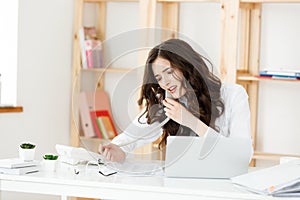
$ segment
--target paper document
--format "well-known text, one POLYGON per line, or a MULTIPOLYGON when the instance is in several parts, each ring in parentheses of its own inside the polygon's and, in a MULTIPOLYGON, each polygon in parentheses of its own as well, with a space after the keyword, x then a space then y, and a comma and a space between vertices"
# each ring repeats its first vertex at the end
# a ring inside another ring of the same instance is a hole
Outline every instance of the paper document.
POLYGON ((160 162, 148 161, 136 160, 134 159, 130 160, 131 159, 127 160, 123 163, 110 163, 106 166, 118 172, 118 175, 131 176, 159 176, 164 174, 163 171, 162 167, 160 162))
POLYGON ((293 196, 300 197, 300 161, 292 162, 274 166, 260 170, 255 171, 250 173, 235 177, 231 179, 233 183, 242 187, 250 191, 261 194, 276 196, 293 196))

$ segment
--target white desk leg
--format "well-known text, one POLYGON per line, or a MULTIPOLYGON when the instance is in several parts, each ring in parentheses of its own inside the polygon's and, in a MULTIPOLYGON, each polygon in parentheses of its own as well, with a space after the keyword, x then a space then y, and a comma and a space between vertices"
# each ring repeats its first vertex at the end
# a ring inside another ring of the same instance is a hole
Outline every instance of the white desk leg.
POLYGON ((68 200, 68 197, 63 195, 61 196, 61 200, 68 200))

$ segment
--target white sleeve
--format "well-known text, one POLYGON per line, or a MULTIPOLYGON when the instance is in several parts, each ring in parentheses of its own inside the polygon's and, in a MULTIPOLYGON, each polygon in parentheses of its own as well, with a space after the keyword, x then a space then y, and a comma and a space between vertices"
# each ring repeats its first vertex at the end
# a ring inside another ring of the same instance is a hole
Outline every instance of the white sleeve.
MULTIPOLYGON (((230 123, 229 124, 230 137, 239 137, 251 139, 250 116, 250 111, 248 99, 248 95, 244 88, 240 87, 239 93, 235 96, 233 103, 231 107, 230 123)), ((253 147, 252 145, 251 148, 251 154, 249 162, 250 162, 254 152, 253 147)))
MULTIPOLYGON (((233 137, 246 138, 251 139, 250 120, 250 112, 247 93, 243 87, 239 86, 238 87, 238 88, 234 93, 230 94, 231 98, 230 97, 230 102, 224 110, 228 109, 228 116, 226 116, 226 119, 229 127, 228 128, 229 133, 224 134, 230 136, 228 137, 233 137)), ((209 127, 208 128, 206 135, 215 135, 219 134, 222 137, 226 137, 209 127)), ((253 148, 252 146, 251 153, 251 158, 253 154, 253 148)))
POLYGON ((238 137, 251 138, 250 123, 250 112, 248 100, 248 96, 244 88, 240 87, 240 88, 237 94, 235 95, 230 107, 229 128, 230 137, 238 137))
POLYGON ((237 85, 233 87, 231 86, 229 89, 225 90, 226 92, 223 97, 224 98, 225 110, 223 114, 224 115, 219 117, 222 118, 219 123, 220 129, 221 127, 220 133, 209 127, 205 134, 219 134, 225 137, 238 137, 249 138, 251 137, 250 132, 250 111, 248 101, 248 96, 246 92, 242 86, 237 85))
POLYGON ((122 147, 120 148, 126 153, 132 152, 135 149, 142 146, 152 142, 156 140, 160 137, 162 133, 162 129, 160 129, 150 134, 145 135, 144 131, 143 133, 143 128, 146 128, 150 126, 150 125, 146 123, 146 119, 145 115, 142 116, 140 120, 139 119, 140 113, 131 123, 129 126, 133 126, 136 127, 137 133, 136 131, 132 133, 124 132, 123 132, 117 136, 111 142, 122 147), (123 147, 124 144, 128 144, 124 146, 123 147))

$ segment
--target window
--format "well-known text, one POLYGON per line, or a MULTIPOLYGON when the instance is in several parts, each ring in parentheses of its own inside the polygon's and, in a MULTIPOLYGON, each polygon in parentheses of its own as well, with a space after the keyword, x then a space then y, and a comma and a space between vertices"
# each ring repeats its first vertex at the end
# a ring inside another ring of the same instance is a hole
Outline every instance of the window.
POLYGON ((0 63, 0 75, 1 73, 0 98, 1 104, 11 104, 16 105, 17 99, 17 51, 18 29, 18 0, 11 0, 7 1, 0 2, 0 63))

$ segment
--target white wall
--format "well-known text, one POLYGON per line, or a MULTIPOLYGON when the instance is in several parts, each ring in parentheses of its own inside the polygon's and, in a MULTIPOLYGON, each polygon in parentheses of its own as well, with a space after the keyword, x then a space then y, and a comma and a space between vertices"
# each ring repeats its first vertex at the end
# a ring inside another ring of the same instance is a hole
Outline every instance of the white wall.
MULTIPOLYGON (((54 0, 50 1, 42 0, 28 0, 24 1, 19 1, 19 26, 18 71, 18 80, 17 103, 25 108, 23 113, 12 113, 0 114, 0 131, 2 144, 0 147, 0 158, 18 156, 18 146, 21 141, 31 141, 37 144, 37 149, 36 159, 40 159, 43 154, 49 152, 55 152, 54 147, 56 143, 69 144, 70 108, 71 74, 72 34, 73 22, 73 0, 54 0)), ((13 194, 5 192, 1 194, 0 199, 51 199, 50 197, 41 195, 33 195, 13 194)))
MULTIPOLYGON (((300 109, 299 105, 300 95, 300 82, 295 83, 279 81, 261 81, 260 84, 259 96, 258 129, 257 133, 258 137, 258 150, 275 153, 300 154, 299 142, 300 140, 299 117, 300 109)), ((286 68, 300 71, 300 61, 299 57, 300 45, 300 26, 299 22, 300 14, 300 4, 267 4, 262 7, 262 23, 261 54, 260 69, 268 68, 275 69, 286 68)))

